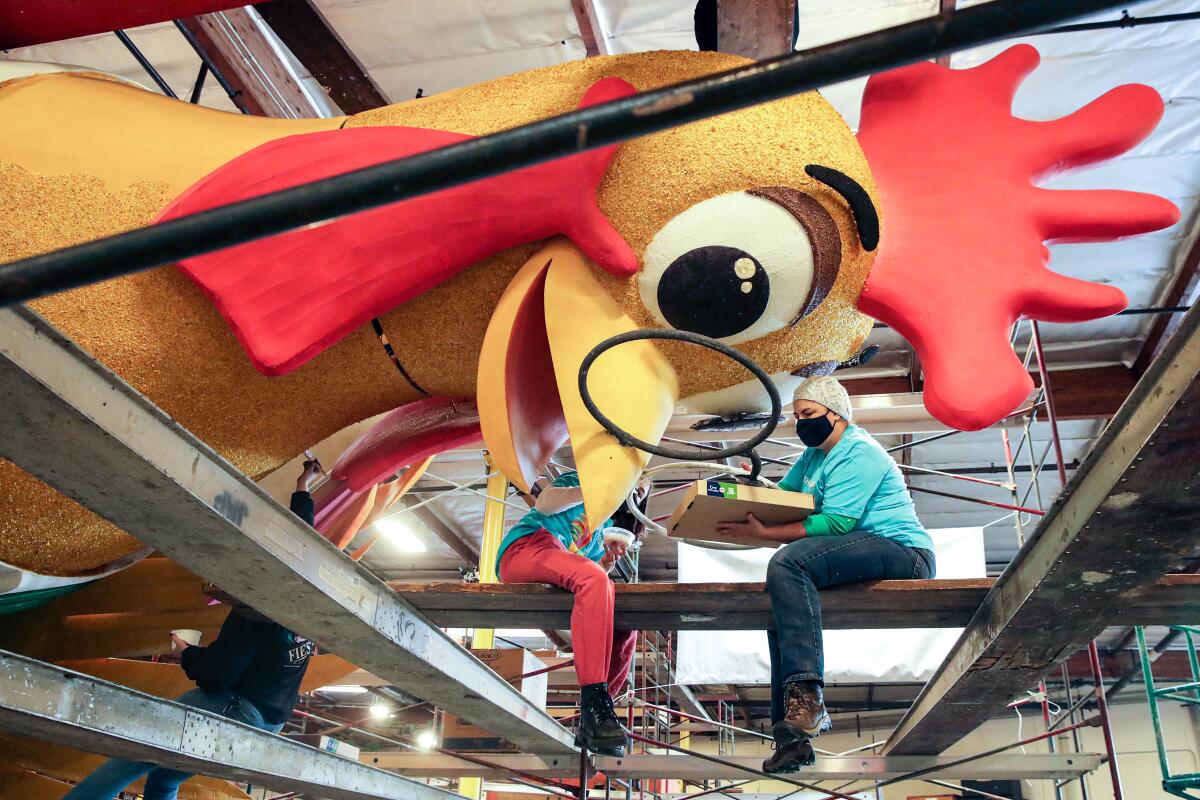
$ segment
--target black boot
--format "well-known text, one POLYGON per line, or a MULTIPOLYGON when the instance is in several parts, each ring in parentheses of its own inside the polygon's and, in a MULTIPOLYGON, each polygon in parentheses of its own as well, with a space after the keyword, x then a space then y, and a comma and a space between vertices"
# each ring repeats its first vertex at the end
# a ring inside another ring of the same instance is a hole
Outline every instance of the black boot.
POLYGON ((594 753, 619 757, 624 756, 629 743, 627 732, 618 720, 606 683, 597 683, 581 686, 581 711, 575 743, 578 746, 594 753))
POLYGON ((813 682, 791 682, 784 688, 784 718, 774 724, 772 732, 777 743, 788 744, 803 739, 809 739, 827 731, 832 727, 831 722, 823 701, 823 690, 820 684, 813 682))
POLYGON ((774 774, 784 774, 798 771, 804 767, 813 766, 816 760, 815 751, 809 739, 801 739, 784 744, 775 743, 772 755, 763 762, 762 771, 774 774))

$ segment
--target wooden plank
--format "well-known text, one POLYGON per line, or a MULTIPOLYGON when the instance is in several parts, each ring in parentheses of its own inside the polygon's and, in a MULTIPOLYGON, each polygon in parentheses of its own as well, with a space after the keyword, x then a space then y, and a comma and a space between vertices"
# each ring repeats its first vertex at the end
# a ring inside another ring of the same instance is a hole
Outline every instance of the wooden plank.
POLYGON ((571 7, 576 19, 585 48, 587 56, 607 55, 610 53, 597 13, 594 0, 571 0, 571 7))
POLYGON ((889 740, 885 751, 892 754, 930 754, 942 752, 1033 686, 1046 673, 1089 642, 1128 607, 1153 595, 1164 572, 1183 558, 1200 542, 1200 333, 1200 307, 1188 312, 1178 332, 1167 344, 1019 553, 996 583, 957 644, 889 740))
MULTIPOLYGON (((915 581, 882 581, 838 587, 821 591, 824 627, 828 629, 862 629, 904 627, 961 627, 968 623, 993 585, 991 578, 915 581)), ((769 601, 762 583, 642 583, 616 585, 615 624, 620 628, 644 630, 764 630, 774 626, 769 601)), ((569 592, 542 584, 391 583, 391 587, 436 624, 449 627, 498 625, 524 627, 568 627, 573 598, 569 592)), ((1107 624, 1171 624, 1200 616, 1200 575, 1174 575, 1163 578, 1155 589, 1131 605, 1116 609, 1107 624)))
POLYGON ((181 19, 179 23, 194 36, 203 54, 238 92, 231 100, 245 113, 278 118, 317 118, 326 116, 306 93, 258 25, 252 9, 240 8, 181 19))
POLYGON ((794 23, 796 12, 796 0, 720 0, 717 9, 717 24, 718 48, 720 52, 739 55, 756 60, 761 60, 788 53, 793 49, 794 23))
POLYGON ((385 105, 389 102, 384 93, 310 0, 271 0, 256 6, 258 12, 293 54, 323 88, 333 102, 346 114, 358 113, 385 105))

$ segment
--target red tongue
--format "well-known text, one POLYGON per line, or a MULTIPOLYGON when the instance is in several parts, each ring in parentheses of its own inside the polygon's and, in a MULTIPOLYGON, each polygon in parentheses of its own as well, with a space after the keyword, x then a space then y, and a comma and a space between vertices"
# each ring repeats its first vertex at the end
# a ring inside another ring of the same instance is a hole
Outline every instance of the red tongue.
POLYGON ((402 468, 448 450, 482 441, 477 407, 473 401, 431 397, 401 407, 389 413, 358 439, 341 455, 331 471, 331 477, 345 482, 348 488, 355 492, 362 492, 394 475, 402 468))
POLYGON ((513 322, 506 355, 504 376, 508 418, 518 465, 527 483, 534 481, 555 451, 567 441, 568 431, 558 391, 546 327, 544 291, 549 260, 523 297, 513 322))

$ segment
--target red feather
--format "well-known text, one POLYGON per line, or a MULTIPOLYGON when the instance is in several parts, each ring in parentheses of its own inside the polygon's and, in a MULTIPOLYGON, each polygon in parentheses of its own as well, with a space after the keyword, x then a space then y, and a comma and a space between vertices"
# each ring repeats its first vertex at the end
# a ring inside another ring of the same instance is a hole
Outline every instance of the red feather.
MULTIPOLYGON (((618 276, 634 275, 638 266, 636 256, 596 206, 595 192, 617 148, 612 145, 312 226, 185 260, 179 265, 214 302, 259 372, 278 376, 296 368, 368 321, 442 283, 483 258, 508 248, 560 234, 567 235, 594 261, 618 276)), ((162 221, 470 139, 466 135, 426 129, 394 127, 362 127, 298 135, 265 143, 226 164, 187 190, 158 216, 162 221)), ((606 78, 591 86, 580 103, 586 106, 633 94, 634 88, 622 79, 606 78)))
POLYGON ((926 62, 874 76, 866 85, 859 136, 882 196, 885 227, 880 250, 859 300, 859 309, 896 328, 916 348, 926 375, 924 402, 933 416, 958 429, 977 429, 991 425, 1018 407, 1032 390, 1032 381, 1007 340, 1012 324, 1021 317, 1054 322, 1075 322, 1114 314, 1127 304, 1117 288, 1063 277, 1047 269, 1049 253, 1043 242, 1109 240, 1171 226, 1180 216, 1173 204, 1154 195, 1111 191, 1052 191, 1036 187, 1034 181, 1068 168, 1111 158, 1133 147, 1153 130, 1162 112, 1162 101, 1153 89, 1135 84, 1119 87, 1066 118, 1044 123, 1013 118, 1011 103, 1020 81, 1039 63, 1036 49, 1020 44, 975 69, 951 70, 926 62))

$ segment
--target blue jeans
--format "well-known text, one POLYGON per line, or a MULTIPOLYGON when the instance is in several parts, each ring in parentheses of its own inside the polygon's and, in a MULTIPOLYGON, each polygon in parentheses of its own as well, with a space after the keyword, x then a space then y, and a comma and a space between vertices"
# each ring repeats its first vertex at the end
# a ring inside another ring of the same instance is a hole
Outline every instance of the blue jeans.
MULTIPOLYGON (((110 759, 66 794, 63 800, 110 800, 143 775, 147 776, 144 791, 144 800, 175 800, 180 785, 193 774, 158 767, 152 763, 136 762, 119 759, 110 759)), ((213 694, 198 688, 179 696, 176 702, 222 715, 257 728, 277 733, 284 726, 267 724, 254 705, 229 693, 213 694)))
POLYGON ((886 579, 924 579, 934 575, 934 555, 926 550, 908 547, 892 539, 861 532, 837 536, 804 538, 781 547, 768 563, 766 587, 770 597, 776 625, 768 634, 772 671, 772 723, 783 718, 783 689, 790 682, 809 681, 823 684, 823 642, 819 589, 841 584, 886 579))

